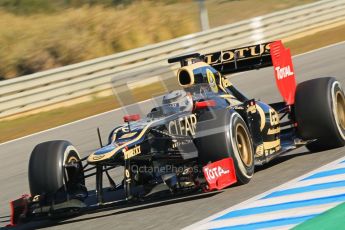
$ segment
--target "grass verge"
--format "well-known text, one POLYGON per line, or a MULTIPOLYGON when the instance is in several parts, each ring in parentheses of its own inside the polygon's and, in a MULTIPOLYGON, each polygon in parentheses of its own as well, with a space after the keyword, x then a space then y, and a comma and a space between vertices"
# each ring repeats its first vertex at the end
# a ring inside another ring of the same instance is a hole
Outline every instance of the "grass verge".
MULTIPOLYGON (((117 108, 119 105, 114 96, 109 96, 102 98, 97 98, 91 101, 64 108, 60 108, 49 111, 12 120, 5 120, 0 122, 0 131, 1 129, 0 143, 40 131, 44 130, 64 124, 80 119, 117 108)), ((334 28, 323 31, 298 39, 285 43, 286 46, 291 48, 291 50, 294 55, 309 51, 318 48, 345 40, 345 24, 334 28)), ((163 86, 159 83, 156 83, 149 86, 145 86, 136 89, 132 95, 135 101, 139 101, 151 98, 151 96, 157 94, 157 92, 164 92, 163 86)))

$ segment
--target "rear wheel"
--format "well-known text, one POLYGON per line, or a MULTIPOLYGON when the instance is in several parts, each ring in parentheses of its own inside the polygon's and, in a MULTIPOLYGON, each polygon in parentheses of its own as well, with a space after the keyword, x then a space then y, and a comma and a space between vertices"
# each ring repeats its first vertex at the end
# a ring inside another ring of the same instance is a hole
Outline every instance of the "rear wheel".
POLYGON ((306 140, 315 139, 317 140, 308 144, 307 148, 312 151, 320 151, 328 149, 340 147, 345 145, 345 97, 339 81, 331 77, 313 79, 299 84, 296 89, 295 106, 295 110, 296 120, 298 124, 298 133, 301 138, 306 140))
POLYGON ((239 184, 245 184, 249 182, 254 173, 254 151, 249 131, 246 124, 242 118, 237 112, 230 110, 219 110, 215 111, 206 112, 200 117, 197 128, 197 136, 196 143, 199 154, 199 158, 204 165, 210 162, 214 162, 226 158, 231 157, 234 161, 237 179, 239 184))
POLYGON ((59 141, 50 141, 39 144, 35 147, 31 155, 29 163, 29 179, 30 191, 33 196, 38 195, 43 195, 48 198, 50 198, 57 202, 66 200, 67 196, 71 196, 82 200, 88 195, 85 187, 85 183, 83 169, 79 154, 73 145, 67 141, 59 141))

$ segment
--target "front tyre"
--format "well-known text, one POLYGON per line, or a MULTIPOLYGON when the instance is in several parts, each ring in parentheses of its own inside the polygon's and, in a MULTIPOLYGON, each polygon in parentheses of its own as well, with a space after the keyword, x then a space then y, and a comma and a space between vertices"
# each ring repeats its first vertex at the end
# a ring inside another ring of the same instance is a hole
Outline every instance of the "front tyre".
POLYGON ((250 135, 249 131, 246 124, 242 118, 238 113, 233 113, 231 117, 229 127, 232 146, 233 152, 233 157, 235 162, 235 166, 237 174, 237 178, 240 184, 245 184, 249 182, 253 176, 254 172, 254 153, 253 146, 250 135))
POLYGON ((32 152, 29 163, 29 185, 32 196, 39 195, 44 195, 52 198, 55 200, 65 201, 67 195, 72 196, 75 198, 84 199, 87 195, 85 184, 83 169, 79 154, 74 146, 67 141, 59 140, 55 141, 49 141, 37 145, 32 152))
POLYGON ((319 151, 345 146, 345 97, 340 82, 332 77, 326 77, 324 78, 313 79, 301 83, 297 86, 295 100, 295 112, 296 120, 298 125, 297 130, 300 137, 306 140, 315 139, 317 140, 305 146, 311 151, 319 151))
POLYGON ((236 111, 230 110, 216 110, 214 111, 206 111, 200 116, 197 128, 197 135, 196 144, 198 151, 200 160, 203 165, 230 157, 234 160, 234 164, 236 172, 236 176, 239 184, 245 184, 249 182, 253 176, 254 172, 254 151, 249 131, 246 124, 240 115, 236 111))

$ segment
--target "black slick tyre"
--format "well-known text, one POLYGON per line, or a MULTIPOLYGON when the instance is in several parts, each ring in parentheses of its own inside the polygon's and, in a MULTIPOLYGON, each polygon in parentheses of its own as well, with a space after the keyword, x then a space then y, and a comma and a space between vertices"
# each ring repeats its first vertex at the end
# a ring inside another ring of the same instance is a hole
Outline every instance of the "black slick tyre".
POLYGON ((332 77, 326 77, 324 78, 318 78, 303 82, 297 86, 295 100, 295 115, 298 126, 297 129, 298 134, 302 139, 309 140, 315 139, 315 141, 307 144, 307 148, 311 151, 320 151, 345 146, 345 97, 340 82, 332 77))
POLYGON ((33 196, 38 195, 56 196, 57 192, 63 195, 73 192, 81 187, 85 187, 84 175, 82 165, 79 154, 73 145, 67 141, 59 140, 54 141, 50 141, 38 144, 31 153, 29 164, 29 181, 30 191, 33 196), (72 167, 67 167, 70 165, 75 165, 72 167))
POLYGON ((239 184, 245 184, 249 182, 253 176, 254 172, 254 152, 252 142, 249 131, 246 124, 240 115, 236 111, 230 110, 216 110, 214 111, 205 111, 200 117, 197 128, 197 135, 196 144, 198 151, 200 160, 203 165, 226 158, 231 157, 234 161, 237 179, 239 184))

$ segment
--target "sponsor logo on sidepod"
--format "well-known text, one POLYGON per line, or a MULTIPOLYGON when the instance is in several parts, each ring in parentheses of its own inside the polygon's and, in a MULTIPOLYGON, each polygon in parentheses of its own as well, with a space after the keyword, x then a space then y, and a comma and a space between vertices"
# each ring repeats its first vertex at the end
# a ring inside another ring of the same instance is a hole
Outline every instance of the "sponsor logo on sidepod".
POLYGON ((193 114, 191 115, 180 118, 176 120, 170 121, 169 124, 168 129, 170 134, 175 135, 179 135, 186 136, 190 135, 194 136, 195 135, 197 119, 195 115, 193 114))

